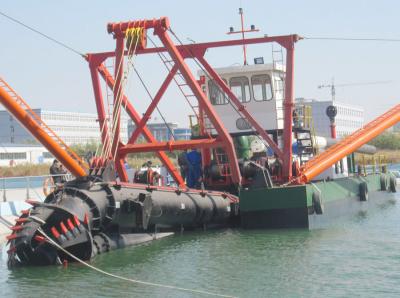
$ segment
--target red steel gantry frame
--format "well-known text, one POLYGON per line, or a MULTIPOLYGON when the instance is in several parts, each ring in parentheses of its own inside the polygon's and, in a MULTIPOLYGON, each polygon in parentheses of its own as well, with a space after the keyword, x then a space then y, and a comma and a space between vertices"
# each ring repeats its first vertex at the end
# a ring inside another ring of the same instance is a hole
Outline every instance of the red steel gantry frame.
POLYGON ((197 59, 215 82, 227 95, 235 107, 251 125, 259 136, 263 138, 282 162, 282 177, 284 181, 289 181, 292 177, 292 115, 294 104, 293 94, 294 84, 294 44, 301 38, 297 35, 292 35, 244 39, 191 44, 185 45, 175 45, 168 34, 170 28, 168 18, 164 17, 159 19, 135 21, 107 24, 108 33, 112 33, 116 41, 116 50, 111 52, 93 53, 87 55, 91 74, 103 144, 112 142, 112 148, 116 150, 115 166, 121 181, 127 182, 127 175, 124 167, 123 161, 127 154, 136 152, 155 151, 163 164, 178 184, 184 187, 184 181, 177 170, 167 156, 165 151, 199 148, 221 147, 225 149, 231 166, 232 182, 236 184, 241 184, 241 178, 234 146, 232 139, 186 63, 185 59, 197 59), (284 109, 283 151, 246 109, 221 78, 209 64, 204 57, 207 49, 222 47, 266 43, 277 42, 286 49, 286 71, 284 109), (126 29, 135 28, 154 29, 154 34, 162 41, 163 47, 154 47, 150 48, 140 47, 136 50, 135 55, 168 52, 174 64, 142 118, 126 96, 122 93, 122 106, 135 124, 135 130, 126 145, 121 143, 119 137, 119 118, 113 139, 110 139, 110 133, 104 123, 107 121, 100 83, 100 75, 114 92, 114 101, 119 96, 117 92, 121 89, 121 80, 124 56, 128 55, 128 51, 124 49, 126 29), (215 139, 157 142, 146 125, 152 113, 161 99, 178 70, 197 99, 202 111, 210 120, 219 134, 215 139), (104 64, 105 59, 115 57, 115 65, 120 66, 119 74, 116 66, 115 77, 110 74, 104 64), (136 139, 141 133, 149 143, 143 144, 135 144, 136 139))

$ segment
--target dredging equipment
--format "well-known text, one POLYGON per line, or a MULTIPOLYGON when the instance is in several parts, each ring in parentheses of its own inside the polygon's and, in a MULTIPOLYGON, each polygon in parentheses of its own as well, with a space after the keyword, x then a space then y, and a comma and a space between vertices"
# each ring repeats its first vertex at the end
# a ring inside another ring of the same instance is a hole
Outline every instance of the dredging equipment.
POLYGON ((177 229, 203 227, 213 225, 226 225, 233 214, 233 210, 237 210, 237 201, 231 196, 221 193, 191 190, 179 190, 172 188, 143 187, 143 185, 127 185, 105 182, 100 179, 88 176, 68 182, 60 189, 53 192, 42 202, 27 200, 33 206, 29 210, 25 210, 12 228, 12 234, 7 237, 10 243, 8 266, 29 265, 43 265, 60 264, 65 261, 74 261, 68 255, 51 244, 43 237, 43 233, 53 238, 61 247, 82 260, 89 260, 99 254, 115 249, 138 244, 167 236, 172 234, 161 232, 164 230, 173 231, 177 229))
POLYGON ((9 266, 58 264, 72 259, 70 254, 86 261, 100 253, 166 236, 170 231, 217 225, 226 225, 239 218, 243 228, 311 227, 316 223, 364 208, 368 200, 390 198, 396 187, 387 173, 364 175, 353 171, 354 166, 345 167, 345 159, 353 165, 355 151, 400 120, 400 105, 396 106, 369 124, 319 154, 314 151, 310 127, 298 127, 305 122, 294 118, 294 44, 303 38, 297 35, 269 36, 183 45, 170 27, 168 17, 158 19, 111 23, 107 27, 108 33, 113 35, 116 45, 115 51, 84 55, 90 68, 102 146, 99 154, 88 166, 40 119, 28 105, 4 80, 0 80, 0 101, 14 117, 36 137, 77 179, 66 183, 47 196, 44 202, 28 201, 33 207, 22 212, 8 238, 9 246, 9 266), (173 80, 196 114, 198 135, 188 140, 157 141, 147 126, 148 121, 173 80), (169 72, 144 113, 139 113, 124 93, 126 74, 132 65, 132 55, 157 54, 169 72), (277 42, 286 52, 285 65, 245 65, 235 68, 215 70, 204 57, 207 49, 277 42), (124 163, 126 155, 154 151, 178 187, 154 185, 147 177, 144 184, 131 183, 124 163), (194 149, 200 150, 204 176, 197 180, 200 189, 188 189, 182 176, 165 152, 194 149), (250 135, 254 136, 273 151, 273 164, 266 157, 266 152, 254 152, 250 157, 248 145, 242 140, 234 142, 234 138, 250 135), (122 108, 136 126, 127 143, 121 142, 120 133, 122 108), (293 151, 294 135, 306 134, 302 141, 307 142, 296 149, 306 154, 308 159, 300 165, 293 151), (203 73, 197 81, 185 59, 195 60, 203 73), (146 47, 150 29, 163 46, 146 47), (112 90, 112 109, 105 107, 104 95, 112 90), (109 58, 114 59, 114 76, 109 72, 105 62, 109 58), (107 91, 103 91, 100 78, 104 79, 107 91), (137 142, 141 134, 148 143, 137 142), (173 43, 171 35, 180 43, 173 43), (335 170, 331 166, 340 163, 335 170))

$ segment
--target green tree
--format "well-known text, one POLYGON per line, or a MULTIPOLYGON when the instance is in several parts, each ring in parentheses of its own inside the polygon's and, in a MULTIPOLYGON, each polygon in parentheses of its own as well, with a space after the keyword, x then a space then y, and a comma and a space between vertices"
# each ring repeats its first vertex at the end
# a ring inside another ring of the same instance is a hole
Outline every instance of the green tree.
POLYGON ((400 150, 400 135, 396 133, 385 133, 378 136, 369 143, 370 144, 375 146, 379 149, 396 150, 400 150))

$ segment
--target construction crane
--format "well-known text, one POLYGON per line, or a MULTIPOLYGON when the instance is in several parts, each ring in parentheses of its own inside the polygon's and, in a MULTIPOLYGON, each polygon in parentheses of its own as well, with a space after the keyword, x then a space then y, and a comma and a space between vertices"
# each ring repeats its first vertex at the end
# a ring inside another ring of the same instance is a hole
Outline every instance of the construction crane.
POLYGON ((381 81, 365 82, 349 83, 339 84, 335 84, 334 78, 332 78, 332 80, 330 84, 324 84, 318 85, 318 89, 329 88, 330 88, 331 94, 332 102, 335 102, 336 90, 337 87, 345 87, 362 86, 371 85, 388 84, 393 82, 391 81, 381 81))

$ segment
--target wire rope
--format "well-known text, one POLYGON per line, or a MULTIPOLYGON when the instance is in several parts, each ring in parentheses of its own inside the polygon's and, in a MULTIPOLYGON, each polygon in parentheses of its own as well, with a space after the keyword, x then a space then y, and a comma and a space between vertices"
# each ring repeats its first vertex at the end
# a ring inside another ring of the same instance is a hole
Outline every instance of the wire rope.
POLYGON ((65 43, 58 40, 34 28, 12 17, 1 11, 0 10, 0 15, 1 15, 15 23, 16 23, 37 34, 61 46, 66 49, 79 55, 82 57, 86 57, 86 55, 75 49, 65 43))
POLYGON ((60 250, 70 257, 76 261, 89 268, 105 275, 111 277, 121 280, 127 281, 133 283, 151 286, 156 287, 165 288, 182 291, 211 296, 235 298, 235 296, 223 294, 214 293, 206 291, 201 290, 191 289, 169 285, 161 284, 150 282, 142 281, 125 277, 107 272, 92 265, 87 263, 65 249, 57 243, 40 228, 38 228, 38 232, 46 238, 47 242, 56 248, 60 250))

